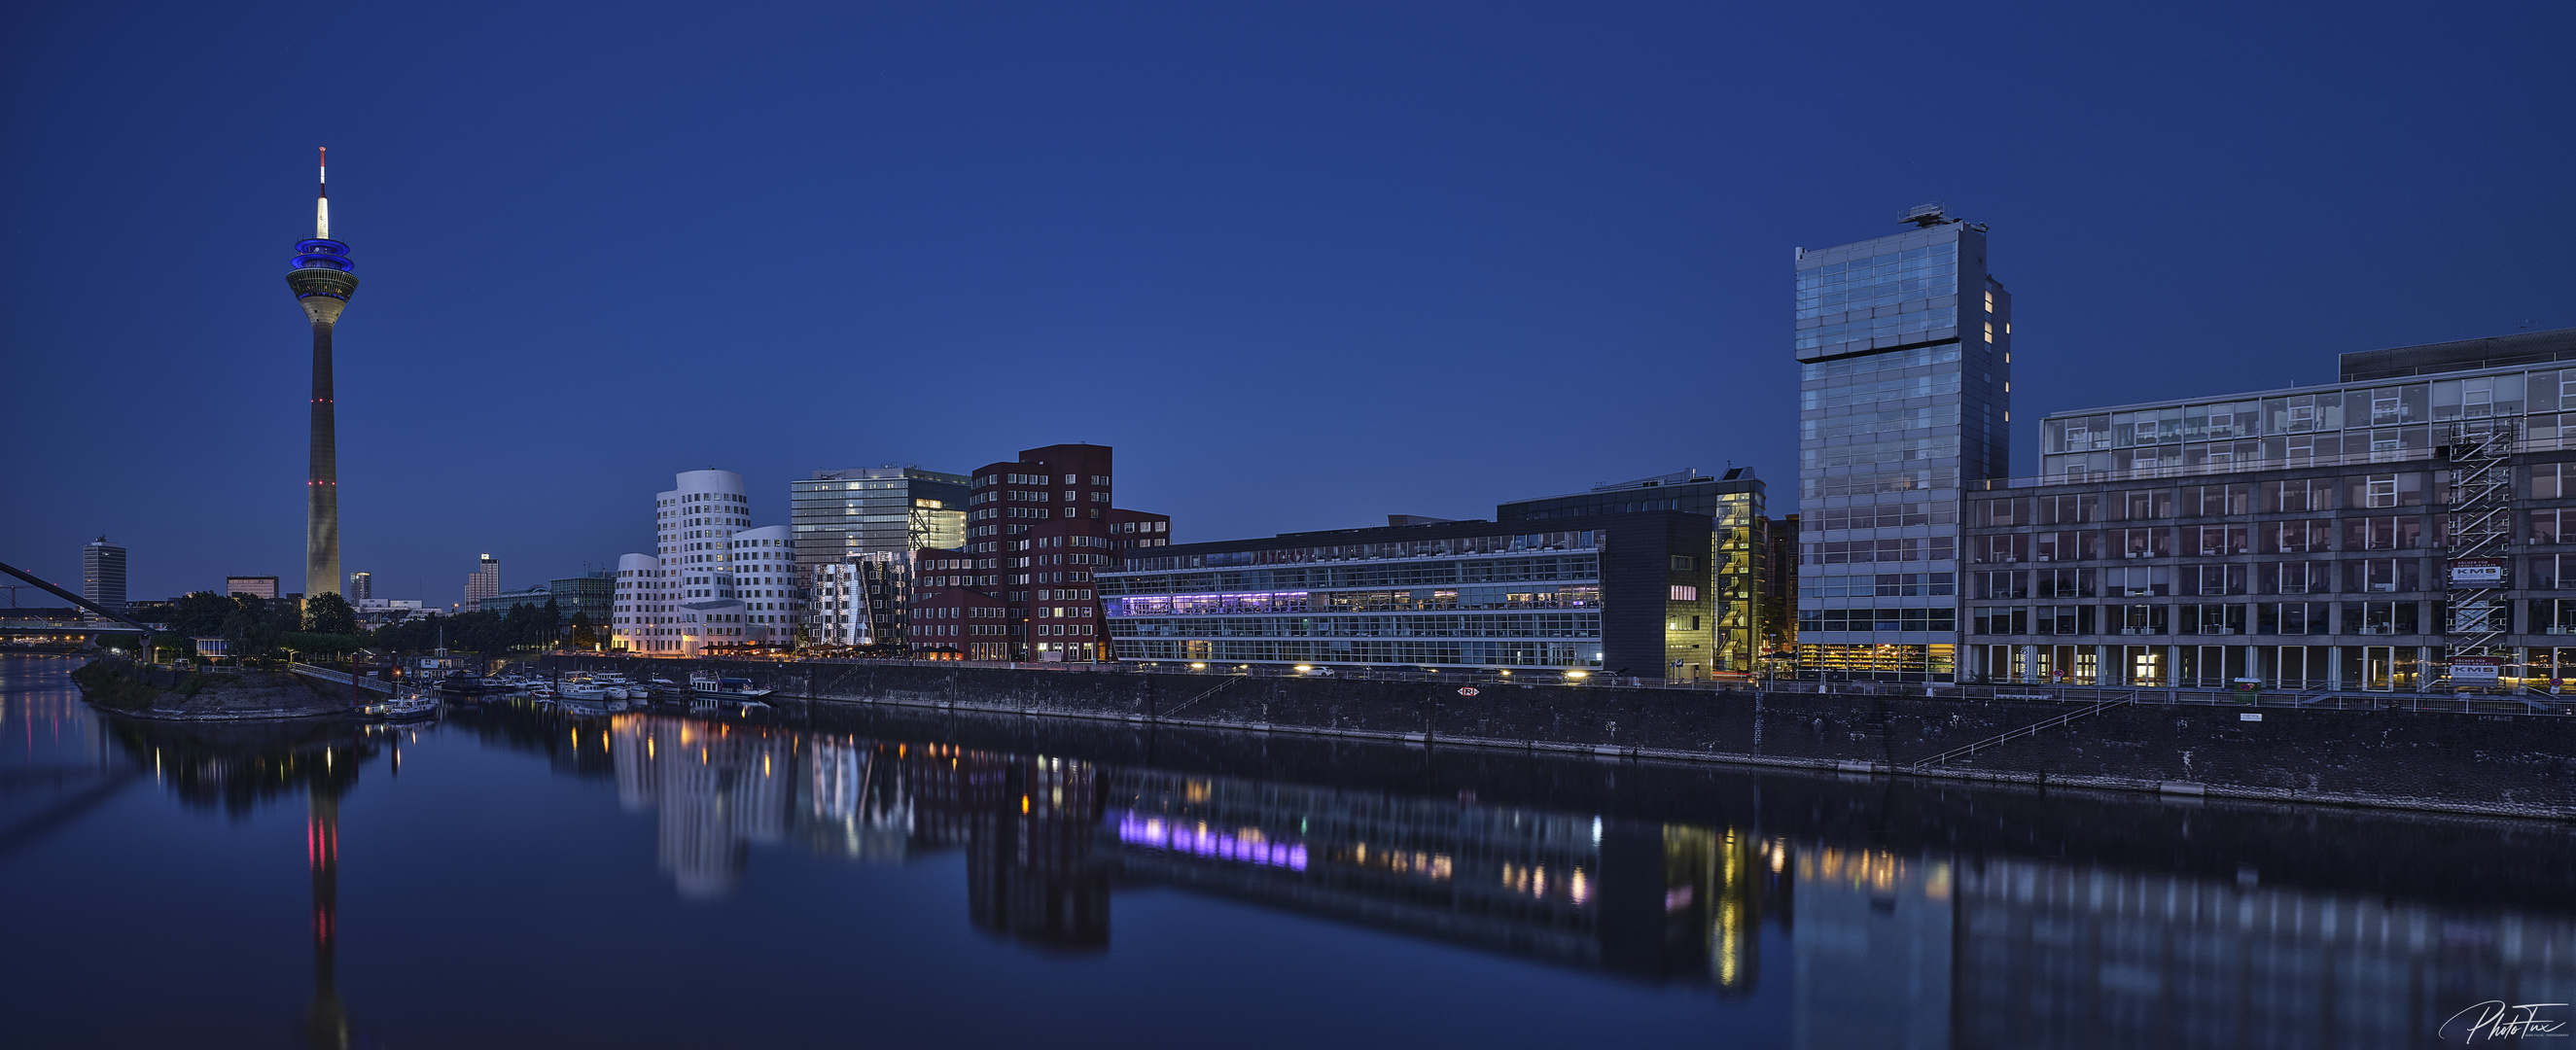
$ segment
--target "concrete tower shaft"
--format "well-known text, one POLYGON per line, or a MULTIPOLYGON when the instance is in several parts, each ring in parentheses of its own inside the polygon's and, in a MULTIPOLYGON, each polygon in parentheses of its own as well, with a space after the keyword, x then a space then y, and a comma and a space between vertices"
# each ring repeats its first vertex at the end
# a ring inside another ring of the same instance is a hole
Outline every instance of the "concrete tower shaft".
POLYGON ((332 338, 336 323, 358 284, 347 244, 328 238, 327 179, 317 195, 316 237, 299 242, 288 282, 312 325, 313 341, 308 483, 307 564, 304 592, 308 597, 342 591, 336 463, 336 426, 332 338))

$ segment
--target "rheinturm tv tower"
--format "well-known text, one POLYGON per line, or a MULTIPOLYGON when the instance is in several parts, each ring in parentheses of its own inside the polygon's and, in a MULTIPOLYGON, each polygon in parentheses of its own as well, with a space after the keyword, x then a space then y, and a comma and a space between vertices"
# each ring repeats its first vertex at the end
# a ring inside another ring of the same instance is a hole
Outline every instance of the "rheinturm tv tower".
POLYGON ((313 337, 308 494, 307 563, 304 593, 308 598, 341 590, 332 339, 335 325, 358 283, 347 244, 330 238, 327 193, 327 150, 323 151, 314 238, 297 242, 293 269, 286 278, 312 326, 313 337))

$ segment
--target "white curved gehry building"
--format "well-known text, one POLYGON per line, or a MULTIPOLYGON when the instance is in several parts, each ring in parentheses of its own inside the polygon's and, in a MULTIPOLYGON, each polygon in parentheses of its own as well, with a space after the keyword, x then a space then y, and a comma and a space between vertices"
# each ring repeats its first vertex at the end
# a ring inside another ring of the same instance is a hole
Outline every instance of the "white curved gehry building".
POLYGON ((800 608, 790 529, 785 526, 752 527, 750 507, 740 474, 731 471, 704 470, 679 473, 674 489, 657 494, 655 505, 657 553, 621 555, 617 571, 613 646, 645 655, 696 657, 708 646, 753 643, 780 645, 791 643, 800 608))

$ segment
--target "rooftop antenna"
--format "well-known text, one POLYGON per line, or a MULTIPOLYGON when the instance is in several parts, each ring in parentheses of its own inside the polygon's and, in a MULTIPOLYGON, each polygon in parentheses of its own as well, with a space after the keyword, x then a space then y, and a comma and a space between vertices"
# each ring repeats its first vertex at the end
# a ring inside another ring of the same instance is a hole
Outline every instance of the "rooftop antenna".
POLYGON ((327 147, 320 147, 320 157, 317 169, 318 176, 317 193, 316 239, 326 240, 330 238, 327 193, 327 147))

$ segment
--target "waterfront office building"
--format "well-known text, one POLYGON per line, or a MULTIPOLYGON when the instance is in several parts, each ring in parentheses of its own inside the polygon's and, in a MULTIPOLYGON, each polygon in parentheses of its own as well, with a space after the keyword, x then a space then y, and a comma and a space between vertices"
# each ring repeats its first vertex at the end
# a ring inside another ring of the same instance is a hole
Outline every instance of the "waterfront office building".
POLYGON ((2247 677, 2275 687, 2379 690, 2547 682, 2576 673, 2576 648, 2559 647, 2576 629, 2576 587, 2576 328, 2342 355, 2339 383, 2050 414, 2041 421, 2040 477, 1991 481, 1968 502, 1968 675, 1989 680, 2217 687, 2247 677))
POLYGON ((610 646, 646 655, 694 657, 714 648, 784 645, 792 641, 803 611, 789 526, 753 527, 749 501, 740 474, 722 469, 678 473, 674 489, 658 493, 655 500, 656 554, 621 554, 615 574, 610 646))
POLYGON ((1932 205, 1905 216, 1918 228, 1898 235, 1797 254, 1795 355, 1801 367, 1798 621, 1795 625, 1801 675, 1917 681, 1951 679, 1956 666, 1961 486, 2008 474, 2011 298, 1987 270, 1985 228, 1950 218, 1932 205))
POLYGON ((1129 554, 1123 568, 1099 574, 1116 655, 1121 660, 1608 671, 1658 679, 1708 659, 1707 633, 1717 611, 1706 588, 1717 536, 1706 516, 1670 510, 1573 516, 1560 521, 1440 522, 1191 544, 1129 554))
POLYGON ((810 568, 869 553, 903 554, 925 548, 954 549, 965 541, 966 507, 972 485, 968 477, 907 467, 816 471, 811 478, 792 481, 790 517, 798 564, 810 568))
POLYGON ((1108 446, 1074 443, 1024 450, 1017 460, 989 464, 976 471, 970 495, 966 541, 961 549, 916 551, 907 643, 916 652, 956 653, 968 659, 1087 663, 1113 659, 1096 576, 1121 564, 1119 540, 1169 536, 1169 516, 1112 507, 1113 453, 1108 446))
POLYGON ((1545 522, 1552 528, 1571 524, 1570 519, 1638 511, 1673 510, 1710 517, 1715 533, 1715 553, 1700 584, 1710 595, 1712 611, 1692 654, 1669 661, 1665 670, 1669 676, 1691 678, 1752 673, 1762 650, 1764 582, 1769 576, 1769 530, 1765 507, 1765 486, 1748 468, 1729 468, 1722 477, 1708 477, 1693 469, 1657 477, 1596 485, 1587 492, 1506 503, 1497 506, 1497 523, 1545 522))
POLYGON ((373 598, 372 591, 372 574, 368 572, 354 572, 349 574, 346 598, 352 603, 373 598))
POLYGON ((127 605, 127 550, 121 546, 109 543, 104 535, 83 547, 82 566, 82 584, 83 598, 106 609, 122 612, 127 605))

